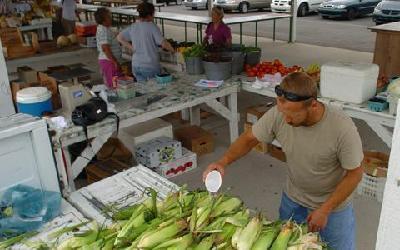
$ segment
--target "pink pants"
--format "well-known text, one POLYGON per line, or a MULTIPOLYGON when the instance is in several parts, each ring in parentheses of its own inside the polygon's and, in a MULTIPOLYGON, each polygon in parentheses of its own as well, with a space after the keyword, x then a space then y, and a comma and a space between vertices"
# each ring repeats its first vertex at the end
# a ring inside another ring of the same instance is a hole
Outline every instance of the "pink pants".
POLYGON ((118 76, 123 76, 123 75, 117 68, 113 62, 109 60, 108 60, 103 59, 99 60, 100 69, 101 69, 104 82, 108 88, 113 88, 113 77, 118 76))

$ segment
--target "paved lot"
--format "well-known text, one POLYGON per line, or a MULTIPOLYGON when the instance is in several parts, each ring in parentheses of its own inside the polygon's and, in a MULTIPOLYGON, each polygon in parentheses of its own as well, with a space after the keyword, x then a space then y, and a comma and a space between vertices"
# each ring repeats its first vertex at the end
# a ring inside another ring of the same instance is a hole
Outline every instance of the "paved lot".
MULTIPOLYGON (((297 41, 303 43, 321 46, 343 48, 357 51, 368 52, 372 52, 374 48, 375 38, 375 34, 368 30, 367 27, 374 26, 371 16, 359 18, 352 21, 344 20, 327 20, 323 19, 316 14, 312 14, 306 17, 298 18, 297 27, 297 41)), ((192 10, 179 5, 172 5, 167 7, 162 8, 162 11, 166 11, 178 13, 186 13, 192 15, 207 15, 207 10, 192 10)), ((277 21, 277 29, 276 37, 280 40, 288 40, 289 24, 289 20, 284 19, 277 21)), ((262 36, 272 38, 272 22, 264 22, 259 24, 258 36, 262 36)), ((254 36, 255 27, 254 23, 244 25, 243 30, 246 35, 254 36)), ((259 14, 264 12, 255 11, 247 14, 233 13, 226 13, 226 16, 238 16, 259 14)), ((233 32, 239 33, 239 25, 233 25, 233 32)), ((180 23, 169 22, 169 24, 180 25, 184 25, 180 23)))

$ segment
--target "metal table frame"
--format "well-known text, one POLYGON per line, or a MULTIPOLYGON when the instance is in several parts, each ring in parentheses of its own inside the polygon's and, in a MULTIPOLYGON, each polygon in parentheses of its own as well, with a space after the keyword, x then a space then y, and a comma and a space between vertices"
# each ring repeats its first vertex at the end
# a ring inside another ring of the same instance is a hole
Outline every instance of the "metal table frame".
MULTIPOLYGON (((75 190, 74 180, 82 171, 100 149, 104 143, 109 139, 116 130, 116 124, 113 118, 108 118, 103 121, 88 127, 88 138, 93 139, 89 146, 88 145, 73 163, 67 147, 75 143, 84 141, 87 139, 81 127, 74 126, 60 131, 56 131, 56 135, 53 138, 53 147, 58 168, 61 178, 62 183, 66 192, 71 192, 75 190)), ((189 109, 190 121, 192 125, 200 125, 200 104, 205 104, 229 121, 230 133, 230 138, 232 142, 237 139, 239 134, 238 127, 239 118, 237 104, 237 93, 239 90, 239 84, 234 84, 231 86, 227 86, 201 97, 197 97, 187 102, 182 102, 175 105, 142 113, 137 115, 131 115, 129 110, 118 114, 121 119, 119 129, 164 116, 170 113, 189 109), (228 101, 226 106, 224 103, 225 96, 228 101), (221 102, 216 100, 220 98, 221 102)))
MULTIPOLYGON (((368 125, 383 141, 390 149, 392 144, 392 139, 393 133, 388 130, 388 128, 394 128, 395 124, 396 117, 388 113, 388 111, 382 112, 374 112, 368 109, 367 104, 352 104, 330 99, 324 98, 317 98, 325 104, 335 106, 341 109, 349 115, 350 117, 362 120, 364 120, 368 125)), ((243 84, 242 87, 243 90, 265 96, 270 97, 276 97, 276 95, 273 88, 269 88, 257 89, 253 88, 248 84, 243 84)))

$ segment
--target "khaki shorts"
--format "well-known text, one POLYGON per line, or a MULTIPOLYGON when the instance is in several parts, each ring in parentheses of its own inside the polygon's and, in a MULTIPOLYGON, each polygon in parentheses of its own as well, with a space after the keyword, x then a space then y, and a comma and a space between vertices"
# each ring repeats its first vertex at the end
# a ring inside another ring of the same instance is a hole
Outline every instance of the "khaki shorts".
POLYGON ((65 35, 69 35, 75 33, 75 21, 68 20, 63 18, 62 21, 62 25, 64 32, 65 35))

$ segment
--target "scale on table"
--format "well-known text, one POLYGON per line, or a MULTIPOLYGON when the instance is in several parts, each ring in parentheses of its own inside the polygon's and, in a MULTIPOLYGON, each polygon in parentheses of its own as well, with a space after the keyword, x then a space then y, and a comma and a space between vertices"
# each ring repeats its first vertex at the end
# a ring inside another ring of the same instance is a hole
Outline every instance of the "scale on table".
POLYGON ((62 106, 62 111, 66 116, 70 116, 72 112, 76 107, 81 105, 87 102, 92 96, 88 90, 78 81, 78 77, 85 76, 93 72, 81 67, 77 67, 72 69, 53 73, 50 76, 63 83, 59 84, 59 89, 62 106))

